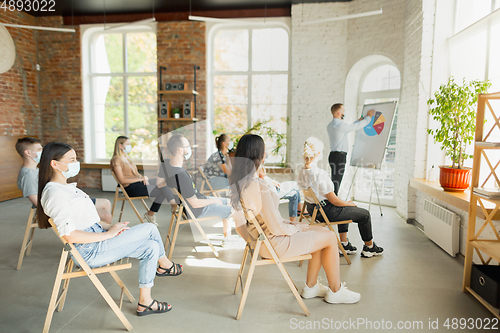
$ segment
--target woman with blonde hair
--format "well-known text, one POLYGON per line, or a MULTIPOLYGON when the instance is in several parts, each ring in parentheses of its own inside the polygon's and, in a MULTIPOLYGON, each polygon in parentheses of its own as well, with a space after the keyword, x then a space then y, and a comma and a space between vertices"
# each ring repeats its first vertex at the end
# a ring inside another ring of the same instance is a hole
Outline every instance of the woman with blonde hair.
MULTIPOLYGON (((303 150, 303 156, 305 164, 299 173, 297 182, 302 191, 311 188, 322 206, 330 222, 350 220, 358 224, 358 228, 364 243, 363 250, 361 256, 367 258, 383 255, 384 250, 373 242, 371 218, 369 210, 357 207, 352 201, 345 201, 341 199, 335 194, 333 182, 325 170, 318 168, 317 164, 323 157, 323 151, 324 145, 320 140, 314 137, 310 137, 305 142, 303 150)), ((358 250, 349 241, 347 237, 348 228, 349 224, 340 224, 338 227, 339 236, 347 254, 354 254, 358 250)), ((314 200, 305 196, 307 211, 312 212, 314 208, 314 200)), ((319 213, 316 219, 320 222, 324 222, 323 216, 319 213)))
POLYGON ((148 196, 155 199, 149 211, 145 213, 144 217, 148 222, 156 224, 156 217, 154 214, 159 211, 162 203, 166 200, 172 204, 175 204, 173 193, 167 186, 158 187, 156 179, 150 179, 146 176, 141 175, 138 171, 137 167, 128 155, 132 149, 129 138, 125 136, 118 136, 115 142, 114 152, 110 163, 112 171, 114 172, 118 180, 123 186, 125 190, 130 197, 148 196))
MULTIPOLYGON (((279 203, 278 195, 270 189, 266 181, 258 177, 258 170, 264 162, 265 146, 263 139, 259 135, 247 134, 240 139, 236 150, 233 171, 229 177, 231 192, 231 202, 235 210, 241 210, 240 199, 244 202, 245 208, 261 215, 263 222, 261 226, 279 256, 283 258, 297 256, 310 253, 312 257, 308 263, 306 283, 301 293, 302 298, 324 297, 325 302, 332 303, 355 303, 359 301, 360 294, 347 289, 344 283, 340 283, 338 243, 333 232, 323 227, 317 226, 310 226, 304 223, 293 223, 282 218, 278 209, 279 203), (318 282, 318 276, 321 266, 325 271, 329 286, 325 286, 318 282)), ((259 236, 252 223, 246 222, 246 225, 250 240, 255 242, 259 236)), ((266 247, 262 247, 260 255, 266 258, 271 257, 266 247)))

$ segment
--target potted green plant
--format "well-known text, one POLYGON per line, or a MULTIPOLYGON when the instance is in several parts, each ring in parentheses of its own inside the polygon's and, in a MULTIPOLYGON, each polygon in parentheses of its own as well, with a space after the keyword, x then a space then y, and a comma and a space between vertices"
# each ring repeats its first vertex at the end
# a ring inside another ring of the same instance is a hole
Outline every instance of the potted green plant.
POLYGON ((176 119, 180 118, 181 112, 182 111, 178 108, 176 108, 172 110, 172 113, 175 119, 176 117, 176 119))
POLYGON ((487 81, 474 80, 466 82, 464 78, 462 85, 457 85, 452 76, 446 85, 441 85, 432 98, 427 101, 428 105, 435 106, 429 110, 429 114, 441 125, 436 129, 428 129, 428 133, 433 136, 435 142, 441 143, 441 148, 452 161, 452 166, 440 166, 440 184, 443 189, 449 191, 463 191, 469 188, 470 182, 471 168, 464 167, 464 161, 472 157, 472 155, 466 153, 466 147, 471 144, 474 138, 476 123, 476 106, 478 94, 486 93, 491 84, 487 81))

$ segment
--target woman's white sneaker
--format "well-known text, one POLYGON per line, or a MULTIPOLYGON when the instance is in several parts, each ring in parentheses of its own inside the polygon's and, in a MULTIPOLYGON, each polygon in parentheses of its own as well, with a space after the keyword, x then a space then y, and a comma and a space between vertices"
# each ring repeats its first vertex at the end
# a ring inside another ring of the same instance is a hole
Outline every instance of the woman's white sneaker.
POLYGON ((321 284, 321 283, 317 282, 315 286, 311 287, 308 287, 306 283, 301 293, 301 296, 306 299, 317 297, 325 297, 326 294, 329 289, 328 287, 321 284))
POLYGON ((326 302, 334 304, 339 304, 343 303, 346 304, 350 304, 357 303, 360 299, 360 294, 349 290, 348 289, 345 285, 345 283, 346 282, 342 283, 340 288, 337 292, 333 292, 329 287, 324 298, 326 302))

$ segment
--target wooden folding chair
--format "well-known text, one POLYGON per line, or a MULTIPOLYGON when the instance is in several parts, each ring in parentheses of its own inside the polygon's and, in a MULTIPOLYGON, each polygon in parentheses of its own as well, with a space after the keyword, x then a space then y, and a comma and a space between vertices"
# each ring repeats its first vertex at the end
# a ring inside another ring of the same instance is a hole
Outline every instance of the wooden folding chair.
POLYGON ((120 222, 122 217, 123 212, 125 203, 125 200, 129 202, 132 208, 141 222, 141 223, 145 223, 132 201, 133 200, 140 200, 146 209, 146 211, 149 211, 149 207, 146 204, 144 200, 148 198, 148 196, 130 197, 125 190, 122 184, 118 180, 114 172, 112 170, 111 173, 117 183, 117 187, 115 193, 111 214, 113 217, 115 206, 118 201, 122 201, 122 204, 118 222, 120 222), (121 189, 122 195, 119 194, 121 189))
POLYGON ((215 217, 196 218, 180 193, 175 188, 171 188, 174 195, 178 196, 180 203, 177 207, 172 209, 172 215, 167 236, 165 242, 165 250, 167 253, 168 244, 170 244, 170 247, 168 251, 168 259, 171 259, 175 245, 178 233, 179 226, 183 224, 194 223, 197 228, 212 250, 215 256, 218 257, 219 255, 217 251, 202 228, 199 223, 200 221, 209 220, 213 220, 215 217), (173 228, 175 230, 172 237, 172 232, 173 228), (172 227, 175 223, 175 229, 172 227), (186 219, 186 212, 188 217, 186 219))
POLYGON ((118 276, 116 271, 132 268, 132 263, 116 263, 96 268, 90 268, 73 244, 67 241, 60 236, 52 219, 49 219, 52 229, 59 238, 63 244, 63 249, 48 309, 43 331, 45 333, 49 331, 50 326, 54 312, 57 306, 60 313, 63 309, 69 286, 70 279, 82 276, 88 276, 99 292, 128 331, 132 331, 132 326, 121 310, 123 299, 123 295, 127 296, 131 303, 135 301, 133 296, 118 276), (100 281, 96 276, 97 274, 109 272, 121 289, 121 294, 118 305, 116 304, 100 281), (82 270, 74 269, 75 266, 80 266, 82 270), (59 294, 61 283, 63 284, 61 293, 59 294))
POLYGON ((202 177, 202 184, 200 188, 200 193, 204 194, 208 194, 212 196, 219 197, 221 197, 220 192, 226 192, 229 190, 227 189, 214 190, 212 186, 204 172, 203 167, 204 166, 200 166, 198 169, 202 177), (205 189, 205 184, 208 188, 209 189, 205 189))
POLYGON ((32 205, 29 215, 27 225, 24 236, 18 262, 16 269, 18 270, 21 268, 24 256, 29 256, 31 251, 35 229, 38 226, 36 220, 36 206, 32 205))
MULTIPOLYGON (((329 229, 334 232, 337 238, 339 248, 342 252, 344 257, 350 266, 351 262, 342 244, 336 231, 334 230, 333 225, 337 225, 341 224, 352 223, 352 220, 330 222, 324 210, 316 196, 311 188, 307 188, 309 189, 303 191, 305 197, 313 198, 315 207, 312 213, 309 218, 303 213, 304 209, 302 210, 300 215, 299 222, 304 218, 309 221, 310 225, 319 225, 328 226, 329 229), (325 222, 317 222, 316 217, 319 210, 325 222)), ((307 207, 306 206, 306 201, 304 201, 303 207, 307 207)), ((299 262, 299 268, 302 264, 302 262, 299 262)))
POLYGON ((248 294, 255 268, 257 266, 276 264, 296 299, 307 317, 310 314, 307 308, 298 292, 297 288, 289 274, 282 263, 295 261, 308 260, 312 258, 311 254, 307 254, 288 258, 280 258, 276 253, 268 238, 262 230, 261 225, 265 223, 260 214, 256 216, 254 214, 251 210, 246 210, 243 203, 241 201, 247 223, 253 223, 259 234, 259 236, 254 246, 247 238, 247 244, 245 248, 239 273, 234 291, 235 295, 238 291, 238 286, 242 281, 242 277, 249 252, 251 255, 251 261, 239 306, 236 317, 237 321, 241 318, 248 294), (263 242, 273 258, 268 259, 259 259, 259 251, 263 242))

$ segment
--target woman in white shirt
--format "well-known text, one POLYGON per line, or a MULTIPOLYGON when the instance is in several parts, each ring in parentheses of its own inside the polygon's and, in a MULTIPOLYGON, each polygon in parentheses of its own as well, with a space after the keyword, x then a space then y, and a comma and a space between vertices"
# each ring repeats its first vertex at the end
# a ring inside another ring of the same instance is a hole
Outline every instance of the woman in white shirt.
MULTIPOLYGON (((364 243, 363 250, 360 256, 368 258, 382 255, 384 250, 373 242, 371 218, 369 210, 357 207, 351 200, 347 202, 341 199, 335 194, 334 185, 332 181, 325 170, 318 168, 317 163, 322 159, 324 146, 322 142, 316 138, 310 137, 305 141, 303 154, 305 165, 299 173, 297 182, 302 191, 311 188, 322 206, 330 222, 350 220, 358 224, 358 228, 364 243)), ((348 241, 347 234, 349 224, 340 224, 338 227, 339 236, 344 248, 348 254, 356 253, 357 249, 348 241)), ((305 197, 307 211, 312 212, 314 208, 314 199, 305 197)), ((316 220, 323 222, 323 216, 319 213, 316 220)))
MULTIPOLYGON (((301 293, 302 298, 324 297, 325 301, 329 303, 355 303, 359 301, 360 295, 347 289, 340 281, 338 245, 334 233, 326 228, 302 223, 293 223, 282 218, 278 209, 279 199, 276 193, 270 189, 266 181, 258 177, 258 170, 264 162, 265 147, 263 139, 259 135, 247 134, 240 139, 235 155, 233 170, 229 178, 230 184, 232 205, 237 210, 241 210, 240 199, 242 199, 246 209, 253 211, 255 215, 260 214, 264 222, 261 226, 279 256, 284 258, 307 254, 313 254, 308 264, 306 284, 301 293), (329 286, 324 286, 317 281, 321 265, 325 270, 329 286)), ((259 235, 251 222, 240 221, 246 224, 250 241, 255 242, 259 235)), ((263 245, 260 255, 269 258, 270 254, 263 245)))
POLYGON ((179 275, 182 271, 182 266, 172 262, 166 257, 161 237, 156 226, 149 223, 128 227, 128 222, 120 222, 113 225, 101 222, 94 205, 88 195, 76 187, 76 183, 68 184, 66 179, 78 175, 80 165, 76 158, 76 153, 69 144, 50 142, 44 149, 39 166, 38 207, 38 224, 40 228, 45 229, 51 227, 47 219, 52 218, 58 230, 60 236, 69 242, 73 243, 90 267, 99 267, 116 261, 124 257, 139 258, 139 283, 140 293, 137 311, 138 317, 154 313, 161 313, 169 311, 172 307, 166 302, 158 302, 151 297, 151 290, 155 276, 179 275))

